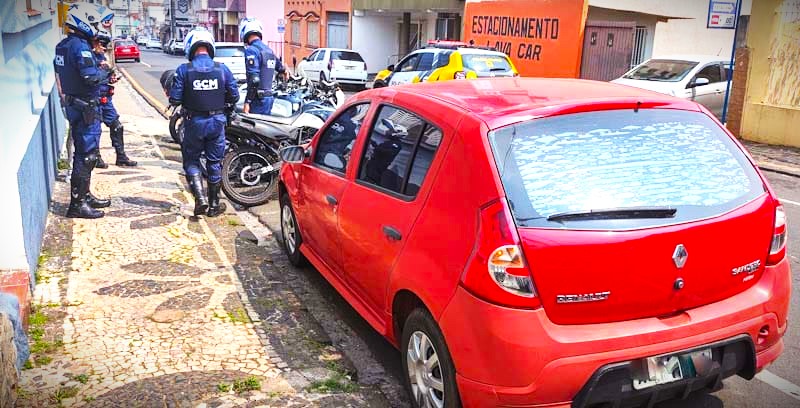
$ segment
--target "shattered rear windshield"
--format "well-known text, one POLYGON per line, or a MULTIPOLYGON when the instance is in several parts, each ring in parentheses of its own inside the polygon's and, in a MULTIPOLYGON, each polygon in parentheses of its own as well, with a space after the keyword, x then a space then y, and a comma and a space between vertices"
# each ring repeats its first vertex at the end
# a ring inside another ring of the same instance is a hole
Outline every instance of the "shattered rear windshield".
POLYGON ((492 148, 507 196, 519 225, 563 228, 568 226, 592 229, 636 228, 677 223, 719 215, 752 200, 764 192, 763 183, 744 154, 723 130, 707 116, 698 112, 661 109, 643 109, 636 112, 629 110, 602 111, 571 114, 532 120, 498 129, 489 133, 492 148), (632 207, 665 207, 678 209, 674 218, 658 219, 571 221, 566 222, 548 221, 547 217, 558 213, 632 207))

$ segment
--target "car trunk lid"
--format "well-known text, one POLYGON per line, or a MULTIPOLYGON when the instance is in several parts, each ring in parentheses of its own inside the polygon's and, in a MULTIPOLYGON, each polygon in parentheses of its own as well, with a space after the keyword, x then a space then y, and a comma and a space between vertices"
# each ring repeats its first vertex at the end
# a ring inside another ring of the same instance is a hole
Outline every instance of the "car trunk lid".
POLYGON ((772 235, 775 204, 766 193, 757 199, 722 216, 689 223, 629 231, 592 231, 525 228, 519 229, 525 255, 530 265, 534 282, 548 317, 556 324, 577 324, 600 323, 651 317, 666 316, 727 298, 752 286, 762 274, 772 235))

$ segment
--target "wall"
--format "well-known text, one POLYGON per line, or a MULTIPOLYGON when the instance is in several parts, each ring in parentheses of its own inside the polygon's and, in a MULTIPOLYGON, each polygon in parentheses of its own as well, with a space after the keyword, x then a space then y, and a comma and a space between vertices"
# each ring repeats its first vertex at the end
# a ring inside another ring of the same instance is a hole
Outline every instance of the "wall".
MULTIPOLYGON (((264 28, 263 41, 268 42, 281 42, 284 35, 277 33, 277 20, 282 19, 286 20, 285 14, 284 0, 247 0, 246 5, 247 16, 258 18, 261 22, 264 28)), ((280 52, 280 49, 275 49, 274 52, 280 52)))
POLYGON ((13 407, 17 398, 18 381, 19 379, 16 364, 16 348, 14 345, 14 331, 11 322, 6 314, 0 312, 0 407, 13 407))
POLYGON ((751 52, 747 82, 747 90, 743 112, 741 130, 742 137, 751 140, 768 143, 800 147, 800 135, 796 131, 800 126, 800 0, 760 0, 753 4, 748 33, 747 45, 751 52))
MULTIPOLYGON (((671 0, 663 3, 671 5, 673 10, 678 10, 685 15, 692 18, 684 19, 670 19, 667 23, 662 22, 657 24, 653 53, 655 57, 673 54, 689 54, 720 55, 729 59, 734 38, 734 29, 707 29, 708 1, 686 0, 671 0)), ((742 0, 742 15, 750 15, 753 0, 742 0)))
POLYGON ((18 297, 23 308, 27 308, 30 282, 33 282, 54 179, 56 163, 65 132, 65 123, 54 90, 53 58, 55 45, 60 39, 55 10, 49 10, 45 2, 33 1, 33 7, 41 13, 31 16, 24 12, 25 1, 10 2, 0 2, 0 87, 3 91, 0 101, 0 171, 0 191, 4 192, 0 204, 0 228, 3 232, 0 236, 0 291, 13 293, 18 297))
POLYGON ((359 17, 353 16, 351 20, 352 22, 352 47, 359 52, 367 64, 369 73, 375 73, 386 68, 388 64, 395 62, 387 60, 391 54, 397 54, 398 50, 399 35, 397 24, 397 17, 387 16, 367 16, 359 17))
POLYGON ((645 59, 651 58, 653 52, 654 36, 656 29, 656 25, 658 21, 658 16, 636 12, 609 9, 590 6, 588 12, 587 21, 604 21, 627 22, 635 22, 637 26, 643 26, 647 27, 647 39, 645 49, 645 59))
MULTIPOLYGON (((286 25, 284 60, 290 67, 294 56, 298 62, 312 53, 318 47, 309 45, 307 36, 308 27, 307 22, 310 20, 319 22, 319 47, 326 47, 327 23, 327 11, 340 12, 351 14, 351 0, 320 0, 313 2, 305 0, 285 0, 284 6, 286 25), (300 39, 291 38, 291 24, 293 20, 300 22, 300 39)), ((351 30, 350 43, 352 49, 352 14, 349 24, 351 30)))

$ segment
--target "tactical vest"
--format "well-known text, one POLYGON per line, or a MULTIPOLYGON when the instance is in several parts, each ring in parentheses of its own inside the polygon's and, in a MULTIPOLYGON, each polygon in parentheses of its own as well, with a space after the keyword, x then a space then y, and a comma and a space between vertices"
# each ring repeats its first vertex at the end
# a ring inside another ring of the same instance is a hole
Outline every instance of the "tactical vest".
POLYGON ((61 84, 62 92, 67 95, 82 98, 92 97, 98 90, 87 85, 81 77, 79 63, 85 58, 94 60, 94 54, 90 49, 86 41, 76 36, 71 34, 56 46, 54 62, 56 72, 59 76, 61 84))
POLYGON ((276 58, 263 43, 260 43, 258 47, 261 60, 260 63, 260 82, 259 89, 272 91, 272 84, 275 71, 276 62, 276 58))
POLYGON ((184 83, 183 100, 183 106, 190 111, 202 112, 219 111, 223 110, 225 106, 225 98, 226 90, 223 70, 219 63, 215 62, 212 70, 208 72, 201 72, 195 69, 191 63, 187 64, 187 72, 186 79, 184 83))

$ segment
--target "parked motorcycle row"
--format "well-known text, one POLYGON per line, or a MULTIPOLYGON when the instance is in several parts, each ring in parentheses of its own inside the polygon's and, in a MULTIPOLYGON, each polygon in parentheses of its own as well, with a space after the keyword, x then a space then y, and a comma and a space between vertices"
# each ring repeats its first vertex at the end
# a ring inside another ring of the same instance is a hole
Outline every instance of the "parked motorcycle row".
MULTIPOLYGON (((222 189, 229 200, 246 207, 265 204, 276 193, 280 164, 279 151, 282 147, 307 143, 336 109, 344 103, 345 96, 338 83, 322 81, 316 84, 304 77, 292 76, 284 81, 275 81, 273 87, 274 103, 270 115, 244 113, 243 108, 246 91, 246 83, 240 83, 240 98, 233 113, 229 115, 226 130, 226 151, 222 165, 222 189)), ((174 142, 180 144, 184 138, 183 113, 181 107, 172 107, 169 112, 170 116, 169 124, 170 134, 174 142)), ((169 74, 165 73, 162 84, 166 89, 165 79, 169 74)), ((205 160, 201 158, 202 168, 205 169, 205 160)))

